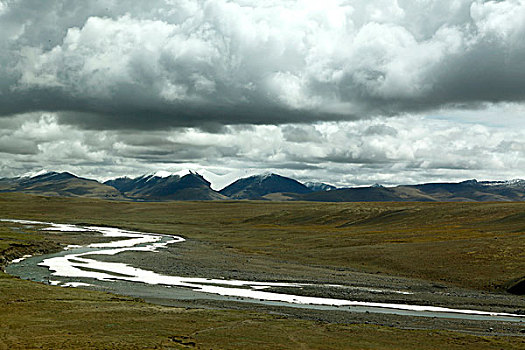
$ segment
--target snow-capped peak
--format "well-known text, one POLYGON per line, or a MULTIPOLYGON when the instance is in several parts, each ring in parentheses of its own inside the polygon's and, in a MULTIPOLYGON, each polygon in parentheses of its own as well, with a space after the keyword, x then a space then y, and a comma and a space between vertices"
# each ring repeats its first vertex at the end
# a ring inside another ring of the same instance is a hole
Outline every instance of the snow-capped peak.
POLYGON ((506 184, 511 185, 515 185, 524 184, 525 182, 525 180, 521 179, 511 179, 513 180, 509 180, 505 181, 506 184))
POLYGON ((177 176, 182 177, 184 176, 193 173, 189 170, 183 170, 176 172, 171 172, 163 170, 159 170, 155 172, 145 175, 141 177, 148 180, 145 181, 147 182, 155 178, 164 178, 172 176, 177 176))
POLYGON ((158 171, 153 174, 151 174, 155 177, 159 177, 163 178, 168 177, 172 175, 172 173, 167 171, 161 170, 158 171))
POLYGON ((268 171, 260 174, 256 174, 249 176, 249 178, 256 179, 257 179, 261 182, 274 175, 276 175, 273 173, 268 171))
POLYGON ((20 177, 32 178, 43 175, 53 173, 52 171, 49 171, 45 169, 43 169, 39 171, 34 171, 26 173, 20 177))
POLYGON ((525 187, 525 180, 521 179, 510 179, 512 180, 494 181, 486 181, 482 182, 483 185, 488 186, 499 186, 518 187, 525 187))
POLYGON ((267 171, 267 172, 262 173, 260 176, 262 180, 263 180, 272 176, 275 175, 274 173, 270 172, 267 171))
POLYGON ((182 169, 184 170, 179 170, 181 171, 171 173, 171 175, 176 175, 180 177, 186 176, 187 175, 195 173, 193 172, 192 171, 187 169, 182 169))

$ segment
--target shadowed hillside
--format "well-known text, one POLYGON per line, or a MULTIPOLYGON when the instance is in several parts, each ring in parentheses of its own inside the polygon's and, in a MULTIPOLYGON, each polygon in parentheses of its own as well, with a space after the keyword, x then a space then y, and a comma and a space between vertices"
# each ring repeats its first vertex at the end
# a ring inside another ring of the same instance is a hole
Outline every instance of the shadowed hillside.
POLYGON ((0 179, 0 192, 20 192, 52 196, 79 197, 103 198, 110 199, 124 199, 120 192, 114 188, 94 180, 78 177, 70 173, 66 172, 59 173, 55 172, 51 172, 32 177, 25 177, 0 179))
POLYGON ((165 177, 150 175, 138 177, 133 179, 127 178, 122 178, 106 181, 105 184, 112 186, 124 194, 128 198, 153 201, 174 200, 219 200, 227 198, 210 188, 210 183, 200 175, 195 173, 191 173, 184 176, 173 175, 165 177))
POLYGON ((313 192, 312 190, 295 180, 275 174, 267 174, 263 175, 257 175, 240 179, 229 185, 220 191, 220 193, 233 199, 265 199, 264 196, 273 193, 295 193, 300 194, 313 192))

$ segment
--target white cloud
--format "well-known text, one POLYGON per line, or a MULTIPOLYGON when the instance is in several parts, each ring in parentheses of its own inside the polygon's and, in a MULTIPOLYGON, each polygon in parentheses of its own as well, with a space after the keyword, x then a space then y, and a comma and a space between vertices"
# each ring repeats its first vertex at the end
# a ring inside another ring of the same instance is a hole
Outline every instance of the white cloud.
MULTIPOLYGON (((522 101, 525 97, 524 69, 525 41, 525 2, 514 0, 495 2, 449 0, 445 1, 406 1, 382 0, 354 2, 332 0, 321 3, 309 1, 194 1, 176 2, 159 0, 148 4, 126 3, 108 5, 105 9, 93 4, 84 8, 76 3, 77 15, 66 22, 59 6, 39 9, 43 14, 33 21, 36 12, 29 12, 24 1, 17 3, 10 16, 27 14, 23 35, 7 44, 3 59, 15 61, 14 69, 9 72, 4 94, 17 93, 28 101, 40 101, 24 108, 70 110, 106 115, 102 118, 83 118, 83 123, 93 127, 107 120, 100 128, 127 123, 131 127, 143 127, 143 118, 155 118, 157 127, 199 125, 209 122, 223 124, 248 123, 266 124, 333 119, 351 119, 435 109, 459 103, 502 102, 522 101), (52 38, 44 42, 37 31, 43 30, 52 38), (51 22, 60 18, 53 32, 51 22), (135 112, 137 117, 125 117, 135 112)), ((5 114, 23 108, 4 103, 5 114)))
POLYGON ((525 29, 525 2, 522 0, 512 0, 508 1, 504 1, 474 2, 471 7, 471 16, 481 36, 493 36, 498 39, 517 41, 521 41, 523 37, 523 32, 525 29))
POLYGON ((95 176, 130 175, 162 169, 173 171, 191 167, 226 174, 269 169, 300 178, 326 180, 338 185, 380 182, 401 183, 471 177, 496 178, 521 176, 525 160, 523 144, 525 121, 525 1, 413 0, 325 1, 183 0, 120 1, 116 2, 55 1, 51 7, 47 2, 0 1, 0 153, 0 171, 7 175, 39 167, 62 169, 95 176))
POLYGON ((222 176, 213 179, 213 174, 208 174, 216 188, 235 177, 270 171, 304 180, 322 180, 339 186, 372 184, 377 182, 388 184, 401 184, 445 180, 463 180, 468 178, 489 179, 507 179, 525 176, 522 171, 525 167, 525 132, 523 128, 511 128, 416 115, 347 122, 327 122, 312 124, 290 124, 279 126, 225 127, 221 133, 212 133, 193 128, 181 128, 176 130, 144 132, 136 131, 84 131, 75 127, 58 124, 56 114, 47 114, 18 117, 22 122, 11 121, 4 124, 4 130, 0 137, 0 150, 3 154, 0 169, 5 176, 16 175, 42 168, 73 171, 78 174, 105 179, 112 176, 135 175, 154 172, 158 170, 175 171, 187 169, 208 171, 222 176))

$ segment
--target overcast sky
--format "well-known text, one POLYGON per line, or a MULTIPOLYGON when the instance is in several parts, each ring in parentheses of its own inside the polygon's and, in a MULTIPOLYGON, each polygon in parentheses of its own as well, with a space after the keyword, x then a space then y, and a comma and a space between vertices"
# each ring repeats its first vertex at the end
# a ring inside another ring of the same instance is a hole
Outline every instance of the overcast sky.
POLYGON ((226 176, 216 181, 215 188, 235 177, 270 171, 302 180, 322 181, 336 185, 399 184, 470 179, 507 179, 525 177, 525 1, 401 0, 308 1, 220 0, 79 1, 0 0, 0 177, 15 176, 43 169, 72 172, 78 175, 100 179, 153 172, 192 169, 226 176))

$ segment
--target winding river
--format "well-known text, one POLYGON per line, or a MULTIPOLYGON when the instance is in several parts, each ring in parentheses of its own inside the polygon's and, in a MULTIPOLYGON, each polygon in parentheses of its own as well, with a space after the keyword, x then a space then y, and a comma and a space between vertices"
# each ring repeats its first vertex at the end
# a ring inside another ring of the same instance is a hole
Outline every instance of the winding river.
MULTIPOLYGON (((278 306, 294 307, 325 310, 346 310, 354 312, 369 312, 428 317, 435 317, 495 321, 525 322, 525 315, 475 310, 449 308, 434 306, 370 302, 318 297, 312 297, 272 292, 265 290, 274 287, 300 288, 310 285, 298 283, 265 282, 172 276, 160 274, 153 271, 138 268, 122 263, 100 261, 88 256, 93 255, 113 255, 127 251, 139 251, 145 254, 153 254, 171 244, 183 244, 184 238, 178 236, 132 231, 109 227, 83 226, 24 220, 1 219, 0 221, 15 223, 28 226, 42 226, 41 230, 70 232, 81 231, 98 232, 104 236, 116 239, 106 243, 95 243, 84 246, 69 246, 62 252, 35 257, 26 257, 12 261, 6 268, 6 272, 24 278, 61 286, 94 288, 98 286, 123 294, 131 290, 133 296, 153 296, 176 299, 189 299, 193 298, 231 300, 278 306)), ((402 291, 393 291, 399 293, 409 293, 402 291)))

